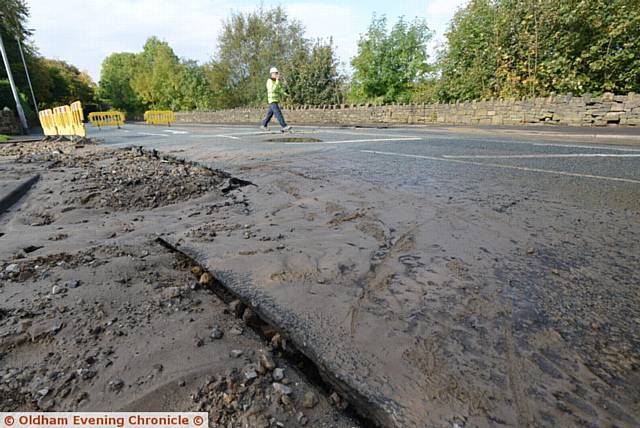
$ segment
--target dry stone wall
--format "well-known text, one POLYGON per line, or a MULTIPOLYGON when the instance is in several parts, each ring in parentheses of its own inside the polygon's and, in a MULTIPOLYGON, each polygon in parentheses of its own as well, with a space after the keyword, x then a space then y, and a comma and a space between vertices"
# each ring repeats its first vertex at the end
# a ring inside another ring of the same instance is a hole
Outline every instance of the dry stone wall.
MULTIPOLYGON (((596 126, 640 126, 640 94, 617 95, 606 93, 601 96, 557 96, 517 100, 496 100, 435 104, 350 105, 310 106, 283 107, 283 113, 290 124, 348 125, 415 124, 478 125, 521 125, 548 124, 583 127, 596 126)), ((258 124, 266 112, 266 106, 264 109, 254 108, 242 108, 226 110, 183 112, 176 113, 176 122, 189 123, 258 124)))
POLYGON ((13 111, 5 107, 4 109, 0 110, 0 134, 11 135, 16 135, 21 133, 20 125, 16 116, 13 111))

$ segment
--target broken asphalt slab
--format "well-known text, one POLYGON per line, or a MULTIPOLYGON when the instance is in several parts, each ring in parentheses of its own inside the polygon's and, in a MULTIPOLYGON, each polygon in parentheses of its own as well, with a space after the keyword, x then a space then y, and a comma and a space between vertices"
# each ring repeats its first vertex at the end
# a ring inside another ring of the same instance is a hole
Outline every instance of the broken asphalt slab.
POLYGON ((0 355, 0 411, 74 411, 160 410, 207 411, 214 424, 225 426, 333 426, 347 428, 359 425, 343 409, 275 346, 248 328, 251 321, 247 310, 239 320, 232 308, 203 286, 211 282, 210 274, 160 245, 154 236, 165 231, 182 230, 196 217, 206 217, 210 222, 243 204, 232 194, 248 182, 233 179, 227 174, 179 160, 137 150, 102 151, 95 147, 77 151, 71 144, 45 143, 21 149, 11 167, 0 171, 0 178, 15 184, 11 178, 28 170, 41 171, 42 179, 21 202, 20 208, 0 218, 0 355))

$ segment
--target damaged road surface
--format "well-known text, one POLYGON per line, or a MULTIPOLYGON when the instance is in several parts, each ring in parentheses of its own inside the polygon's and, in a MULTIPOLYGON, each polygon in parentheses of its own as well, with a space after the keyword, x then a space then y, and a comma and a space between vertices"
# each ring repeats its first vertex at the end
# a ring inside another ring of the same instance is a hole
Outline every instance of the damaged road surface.
MULTIPOLYGON (((184 159, 185 175, 204 167, 213 175, 192 184, 176 181, 186 191, 151 191, 160 184, 120 183, 119 171, 109 186, 91 176, 107 173, 115 156, 138 156, 135 149, 104 157, 93 167, 73 168, 53 160, 20 153, 10 168, 51 166, 9 220, 2 219, 2 267, 17 278, 32 269, 18 262, 52 254, 98 248, 108 245, 161 240, 176 251, 162 257, 185 256, 242 301, 283 340, 305 356, 322 379, 317 395, 324 405, 312 426, 375 425, 388 427, 593 426, 636 427, 640 420, 640 292, 640 168, 633 148, 575 145, 522 139, 466 135, 428 129, 388 130, 302 129, 321 141, 300 143, 265 143, 266 136, 246 129, 185 126, 187 134, 155 140, 141 137, 139 143, 157 151, 157 162, 184 159), (85 201, 73 192, 98 194, 85 201), (25 246, 44 247, 25 254, 25 246), (47 176, 60 181, 47 186, 47 176), (231 173, 222 178, 216 167, 231 173)), ((30 273, 25 283, 54 285, 53 280, 30 273)), ((104 134, 107 145, 124 145, 115 131, 104 134)), ((12 351, 22 345, 12 344, 0 362, 5 370, 12 351)), ((296 420, 296 400, 287 427, 312 421, 296 420)), ((261 343, 277 356, 282 344, 261 343)), ((201 349, 181 342, 173 351, 201 349)), ((194 321, 214 315, 207 307, 194 321)), ((264 409, 270 409, 260 396, 254 401, 264 409)), ((301 370, 300 384, 312 377, 301 370)), ((278 420, 276 411, 264 419, 278 420)), ((3 319, 23 319, 13 313, 3 319)), ((194 324, 182 321, 180 329, 194 324)))
POLYGON ((216 293, 217 284, 209 272, 180 253, 172 252, 159 243, 156 235, 169 232, 191 217, 193 209, 214 218, 219 206, 243 210, 246 204, 236 197, 223 194, 245 183, 216 170, 138 150, 102 150, 89 146, 80 149, 66 143, 35 143, 16 146, 0 146, 0 155, 12 160, 0 163, 0 175, 7 177, 37 171, 42 179, 0 219, 1 240, 0 291, 0 411, 208 411, 211 426, 302 426, 351 427, 357 424, 345 411, 340 399, 307 378, 304 368, 289 360, 286 341, 267 325, 259 332, 251 328, 255 318, 236 301, 223 301, 216 293))

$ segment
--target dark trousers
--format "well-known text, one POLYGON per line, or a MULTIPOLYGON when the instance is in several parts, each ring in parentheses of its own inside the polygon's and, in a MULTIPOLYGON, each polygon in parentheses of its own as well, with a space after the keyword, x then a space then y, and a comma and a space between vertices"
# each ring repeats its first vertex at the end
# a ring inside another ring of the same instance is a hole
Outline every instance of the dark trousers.
POLYGON ((287 126, 281 111, 279 107, 278 103, 274 102, 269 104, 269 108, 267 113, 265 117, 262 122, 262 125, 266 127, 268 125, 274 114, 280 125, 283 128, 287 126))

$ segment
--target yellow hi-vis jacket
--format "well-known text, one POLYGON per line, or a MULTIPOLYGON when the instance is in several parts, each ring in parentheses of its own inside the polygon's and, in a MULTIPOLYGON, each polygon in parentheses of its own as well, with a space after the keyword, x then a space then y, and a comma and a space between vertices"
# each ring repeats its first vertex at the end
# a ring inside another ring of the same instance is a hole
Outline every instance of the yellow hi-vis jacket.
POLYGON ((267 88, 268 96, 268 104, 274 103, 278 103, 281 96, 285 95, 284 91, 279 81, 270 79, 268 79, 266 84, 267 88))

